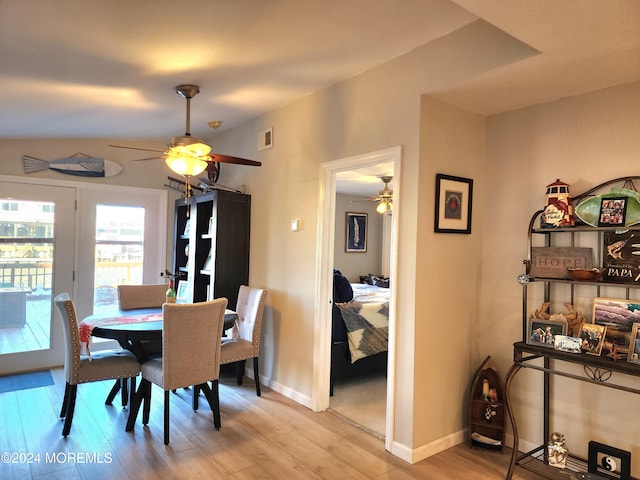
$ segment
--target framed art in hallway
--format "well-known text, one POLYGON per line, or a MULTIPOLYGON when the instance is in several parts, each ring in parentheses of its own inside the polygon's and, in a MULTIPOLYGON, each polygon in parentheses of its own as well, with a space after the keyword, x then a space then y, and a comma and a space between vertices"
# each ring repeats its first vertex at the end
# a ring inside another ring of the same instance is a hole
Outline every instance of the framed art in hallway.
POLYGON ((346 224, 345 228, 346 232, 346 237, 345 252, 358 252, 365 253, 367 250, 367 234, 368 214, 366 213, 346 212, 346 224))
POLYGON ((452 233, 471 234, 473 180, 444 174, 436 174, 436 181, 435 212, 435 220, 434 231, 437 233, 452 233))

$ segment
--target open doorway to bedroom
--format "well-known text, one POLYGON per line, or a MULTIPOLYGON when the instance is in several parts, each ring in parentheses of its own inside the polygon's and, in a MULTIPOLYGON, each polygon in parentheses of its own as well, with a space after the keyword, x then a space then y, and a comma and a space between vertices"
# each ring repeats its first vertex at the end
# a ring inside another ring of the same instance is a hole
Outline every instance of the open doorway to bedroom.
POLYGON ((318 410, 330 409, 378 437, 383 437, 389 447, 393 436, 393 392, 387 386, 393 384, 392 377, 394 358, 393 340, 394 336, 394 276, 395 272, 398 204, 397 188, 400 172, 400 146, 323 164, 324 174, 322 185, 321 251, 318 256, 321 286, 318 298, 320 323, 316 346, 317 355, 316 384, 320 390, 316 398, 318 410), (355 296, 354 301, 342 304, 333 302, 334 270, 339 270, 346 279, 355 296), (377 195, 385 187, 381 177, 393 177, 388 185, 394 193, 392 214, 381 214, 376 210, 380 202, 368 199, 377 195), (373 343, 364 340, 371 332, 361 335, 345 324, 354 321, 349 309, 373 328, 373 343), (358 245, 353 245, 355 233, 358 245))

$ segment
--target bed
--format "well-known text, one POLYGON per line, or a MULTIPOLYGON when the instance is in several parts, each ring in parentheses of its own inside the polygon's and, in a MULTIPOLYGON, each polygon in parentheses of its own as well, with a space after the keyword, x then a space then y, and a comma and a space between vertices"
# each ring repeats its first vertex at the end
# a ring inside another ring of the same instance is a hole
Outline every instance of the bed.
POLYGON ((386 373, 387 364, 389 309, 389 288, 380 287, 362 283, 352 283, 353 300, 345 303, 334 303, 332 315, 332 337, 331 360, 330 392, 332 396, 334 382, 342 379, 357 377, 379 372, 386 373))

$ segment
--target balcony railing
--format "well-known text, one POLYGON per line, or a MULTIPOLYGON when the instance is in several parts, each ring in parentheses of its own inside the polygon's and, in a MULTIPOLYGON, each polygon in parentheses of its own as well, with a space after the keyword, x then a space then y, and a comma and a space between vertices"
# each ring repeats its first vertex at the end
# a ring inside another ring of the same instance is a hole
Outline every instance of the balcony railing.
MULTIPOLYGON (((34 295, 50 293, 52 286, 52 261, 45 259, 12 259, 10 260, 0 260, 0 287, 29 288, 34 295)), ((95 288, 103 286, 110 286, 115 287, 120 284, 142 284, 142 261, 134 262, 98 262, 95 266, 95 288)))

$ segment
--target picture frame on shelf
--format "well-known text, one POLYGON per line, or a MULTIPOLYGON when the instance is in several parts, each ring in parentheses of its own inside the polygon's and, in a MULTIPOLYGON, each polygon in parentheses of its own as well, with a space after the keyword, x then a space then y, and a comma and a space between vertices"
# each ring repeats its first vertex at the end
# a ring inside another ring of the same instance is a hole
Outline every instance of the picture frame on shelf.
POLYGON ((592 319, 593 323, 629 333, 632 329, 634 322, 640 322, 640 301, 602 297, 596 297, 593 301, 592 319))
POLYGON ((564 335, 556 335, 554 341, 554 349, 560 351, 571 353, 582 353, 581 346, 581 339, 577 337, 568 336, 564 335))
POLYGON ((601 199, 600 209, 598 222, 598 226, 624 226, 625 224, 626 211, 628 198, 624 196, 618 197, 606 197, 601 199))
POLYGON ((188 281, 184 280, 179 280, 178 283, 176 293, 176 302, 179 303, 186 303, 188 300, 188 281))
POLYGON ((528 321, 526 343, 532 345, 554 349, 556 336, 566 336, 567 332, 567 321, 558 319, 539 319, 531 316, 528 321))
POLYGON ((435 217, 434 232, 439 233, 449 233, 470 234, 472 221, 473 180, 466 178, 443 174, 436 174, 435 217))
POLYGON ((581 348, 585 353, 593 355, 599 356, 601 353, 605 338, 607 326, 592 323, 585 322, 581 324, 579 335, 582 342, 581 348))
POLYGON ((346 212, 346 223, 345 228, 346 234, 345 249, 346 253, 353 252, 367 253, 367 243, 368 213, 351 212, 346 212))
POLYGON ((630 344, 627 359, 628 363, 640 364, 640 323, 636 321, 633 325, 631 334, 630 335, 630 344))
POLYGON ((636 232, 632 231, 624 231, 612 230, 603 232, 603 237, 601 254, 603 270, 602 282, 607 283, 640 284, 640 250, 637 246, 640 242, 636 232))
POLYGON ((594 441, 590 441, 588 445, 588 473, 596 474, 603 478, 614 480, 631 480, 631 452, 616 448, 594 441))

